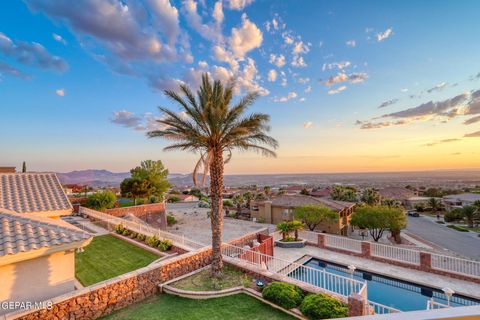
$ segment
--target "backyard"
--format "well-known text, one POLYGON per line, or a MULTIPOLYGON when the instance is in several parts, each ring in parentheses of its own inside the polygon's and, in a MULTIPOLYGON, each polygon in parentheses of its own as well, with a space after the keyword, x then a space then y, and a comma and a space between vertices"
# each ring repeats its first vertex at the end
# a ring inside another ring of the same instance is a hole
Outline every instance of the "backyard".
POLYGON ((87 286, 118 276, 145 266, 159 258, 160 257, 141 248, 110 235, 96 236, 90 244, 86 247, 82 253, 76 253, 75 260, 76 277, 82 285, 87 286))
POLYGON ((180 319, 184 320, 207 319, 216 319, 220 320, 227 319, 249 320, 258 319, 294 319, 293 317, 262 302, 252 297, 245 294, 238 294, 226 297, 203 300, 196 300, 184 298, 166 294, 161 294, 145 301, 120 310, 101 319, 117 320, 116 319, 144 320, 153 319, 173 320, 180 319))

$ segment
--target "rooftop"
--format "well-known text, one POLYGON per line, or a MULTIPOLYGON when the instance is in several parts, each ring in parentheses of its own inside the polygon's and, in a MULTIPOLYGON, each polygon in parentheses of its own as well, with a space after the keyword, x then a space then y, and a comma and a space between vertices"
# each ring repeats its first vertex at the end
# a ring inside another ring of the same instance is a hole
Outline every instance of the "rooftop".
POLYGON ((409 198, 417 196, 417 193, 409 189, 401 187, 388 187, 381 189, 378 191, 382 198, 389 198, 399 200, 405 200, 409 198))
POLYGON ((479 200, 480 200, 480 194, 472 193, 465 193, 461 194, 451 195, 444 196, 444 199, 447 200, 464 201, 469 202, 473 202, 479 200))
POLYGON ((273 206, 292 207, 296 207, 306 205, 322 205, 330 208, 337 211, 340 211, 346 208, 349 208, 355 205, 355 203, 334 200, 326 198, 316 198, 311 196, 299 195, 281 195, 283 196, 276 197, 271 200, 273 206))
POLYGON ((28 252, 45 248, 50 248, 54 249, 63 245, 86 241, 91 238, 91 235, 81 230, 69 225, 61 220, 34 216, 27 216, 12 212, 2 212, 0 214, 0 258, 25 252, 28 252))
POLYGON ((35 213, 45 215, 62 215, 71 213, 72 207, 55 173, 0 173, 0 209, 5 209, 20 213, 35 213))

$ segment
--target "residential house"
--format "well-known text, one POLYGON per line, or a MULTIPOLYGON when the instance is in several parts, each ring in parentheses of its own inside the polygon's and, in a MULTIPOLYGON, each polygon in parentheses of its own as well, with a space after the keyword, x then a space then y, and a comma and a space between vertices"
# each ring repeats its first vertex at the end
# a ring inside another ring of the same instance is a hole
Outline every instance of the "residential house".
POLYGON ((57 217, 65 215, 69 215, 73 212, 73 208, 66 195, 62 186, 55 173, 0 173, 0 210, 5 209, 16 213, 47 217, 57 217))
POLYGON ((461 208, 468 205, 472 205, 475 201, 480 201, 480 194, 472 193, 462 193, 464 194, 448 195, 443 197, 443 204, 444 204, 447 211, 449 211, 455 208, 461 208))
POLYGON ((302 190, 306 188, 306 186, 298 185, 292 185, 283 189, 287 195, 291 195, 300 194, 302 190))
POLYGON ((300 206, 309 205, 316 205, 328 207, 339 213, 339 218, 337 222, 326 222, 319 225, 316 229, 317 231, 337 234, 348 235, 349 231, 349 225, 351 214, 355 206, 355 203, 334 200, 327 198, 316 198, 311 196, 299 195, 282 195, 267 201, 256 201, 252 204, 251 215, 252 218, 264 220, 267 223, 277 224, 283 221, 293 219, 293 209, 300 206))
POLYGON ((418 196, 417 192, 406 188, 400 187, 387 187, 382 189, 381 188, 378 192, 380 195, 381 199, 393 199, 399 201, 405 206, 407 207, 408 198, 409 199, 418 196))
MULTIPOLYGON (((0 290, 0 301, 5 302, 9 301, 40 302, 71 291, 75 290, 75 250, 84 247, 90 243, 92 236, 85 232, 72 226, 60 219, 54 219, 28 214, 20 214, 4 209, 0 209, 0 277, 1 281, 0 290)), ((3 309, 0 314, 12 311, 3 309)))
POLYGON ((329 197, 331 193, 332 189, 330 187, 327 187, 320 189, 310 192, 310 195, 314 197, 321 197, 319 198, 325 197, 329 197))

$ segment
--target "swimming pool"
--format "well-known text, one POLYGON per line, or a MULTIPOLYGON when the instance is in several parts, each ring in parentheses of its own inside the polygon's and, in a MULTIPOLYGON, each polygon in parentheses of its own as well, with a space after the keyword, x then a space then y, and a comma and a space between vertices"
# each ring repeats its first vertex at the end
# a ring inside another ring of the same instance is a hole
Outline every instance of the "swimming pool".
MULTIPOLYGON (((427 306, 427 301, 433 297, 434 300, 443 304, 448 304, 444 294, 441 290, 416 284, 401 280, 388 277, 357 269, 354 273, 354 279, 367 281, 368 293, 368 300, 403 311, 425 310, 427 306)), ((350 278, 347 267, 313 258, 303 264, 309 267, 325 271, 350 278)), ((451 300, 451 306, 467 306, 480 304, 479 300, 454 294, 451 300)), ((295 272, 290 274, 290 277, 319 286, 321 285, 321 279, 315 279, 305 277, 302 273, 295 272)))

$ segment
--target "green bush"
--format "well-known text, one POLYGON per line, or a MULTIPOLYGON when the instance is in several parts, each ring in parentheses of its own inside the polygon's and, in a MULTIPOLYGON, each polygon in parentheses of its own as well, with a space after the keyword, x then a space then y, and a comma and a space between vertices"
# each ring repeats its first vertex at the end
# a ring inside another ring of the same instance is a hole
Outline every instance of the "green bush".
POLYGON ((177 221, 175 217, 173 215, 169 214, 168 214, 166 218, 167 218, 167 222, 168 226, 171 226, 177 223, 177 221))
POLYGON ((114 231, 118 234, 123 234, 123 232, 125 229, 123 225, 121 224, 116 225, 114 227, 114 231))
POLYGON ((150 237, 146 237, 145 243, 150 246, 153 247, 157 247, 159 245, 160 241, 156 236, 148 236, 150 237))
POLYGON ((339 301, 327 295, 323 294, 311 294, 306 296, 300 306, 300 312, 307 317, 312 320, 321 319, 339 318, 348 316, 348 307, 346 304, 339 301))
POLYGON ((97 210, 102 210, 109 209, 114 207, 116 202, 116 196, 114 192, 110 191, 106 190, 108 191, 99 191, 93 194, 88 197, 86 206, 89 208, 97 210))
POLYGON ((136 238, 141 241, 145 241, 146 237, 144 234, 142 234, 138 233, 136 238))
POLYGON ((463 218, 463 213, 461 209, 453 209, 452 211, 445 213, 444 218, 445 222, 450 222, 460 220, 463 218))
POLYGON ((441 224, 445 224, 445 222, 443 221, 436 221, 436 223, 441 224))
POLYGON ((127 229, 124 229, 122 233, 124 236, 128 236, 130 233, 131 232, 127 229))
POLYGON ((466 228, 460 226, 452 225, 447 225, 447 227, 461 232, 468 232, 470 231, 466 228))
POLYGON ((303 297, 303 293, 301 289, 296 286, 292 284, 280 282, 273 282, 263 289, 262 294, 265 299, 274 303, 286 309, 290 309, 299 306, 302 301, 303 297))
POLYGON ((137 233, 132 231, 132 233, 131 231, 129 236, 131 237, 129 238, 135 239, 136 238, 138 234, 137 233))
POLYGON ((173 244, 170 240, 164 239, 166 240, 161 240, 157 247, 163 252, 166 251, 170 250, 172 248, 173 244))

